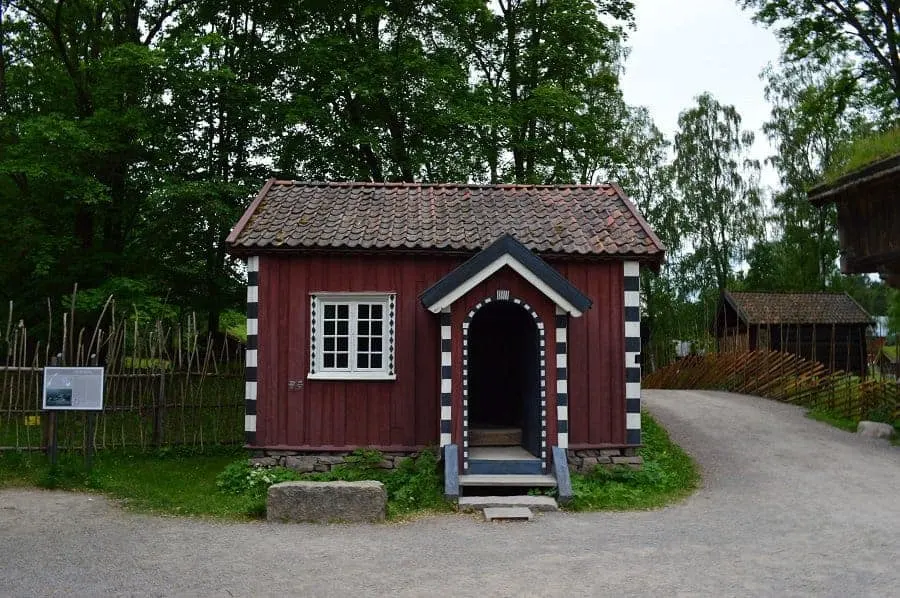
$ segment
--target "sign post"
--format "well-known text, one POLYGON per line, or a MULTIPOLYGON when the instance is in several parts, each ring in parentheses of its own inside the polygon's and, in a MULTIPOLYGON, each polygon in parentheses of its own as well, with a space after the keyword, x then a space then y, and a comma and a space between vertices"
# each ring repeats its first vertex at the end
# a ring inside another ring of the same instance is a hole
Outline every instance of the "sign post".
POLYGON ((87 468, 91 468, 93 434, 94 412, 102 410, 103 406, 104 367, 57 367, 49 366, 44 368, 43 395, 42 409, 49 411, 52 418, 50 444, 49 449, 51 465, 55 467, 57 459, 57 422, 55 411, 87 411, 87 445, 85 455, 87 468))

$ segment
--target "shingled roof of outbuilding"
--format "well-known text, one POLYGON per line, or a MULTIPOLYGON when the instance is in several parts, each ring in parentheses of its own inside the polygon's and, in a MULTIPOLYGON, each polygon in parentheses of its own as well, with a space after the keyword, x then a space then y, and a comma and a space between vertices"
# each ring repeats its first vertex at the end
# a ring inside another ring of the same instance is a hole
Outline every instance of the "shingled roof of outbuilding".
POLYGON ((635 207, 617 185, 487 185, 387 183, 318 183, 269 180, 226 239, 233 253, 245 254, 270 250, 331 249, 418 249, 472 252, 483 249, 504 235, 512 235, 530 250, 547 255, 626 256, 657 263, 663 259, 664 246, 635 207))
POLYGON ((735 292, 725 291, 724 296, 745 322, 752 325, 765 324, 868 324, 874 320, 852 297, 845 293, 775 293, 753 292, 735 292))

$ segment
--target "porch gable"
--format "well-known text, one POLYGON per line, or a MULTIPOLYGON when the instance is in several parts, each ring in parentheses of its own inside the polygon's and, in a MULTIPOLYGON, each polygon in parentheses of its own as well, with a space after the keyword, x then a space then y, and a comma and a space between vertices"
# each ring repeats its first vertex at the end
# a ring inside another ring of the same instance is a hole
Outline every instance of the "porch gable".
POLYGON ((456 301, 500 269, 507 265, 541 292, 563 311, 573 317, 579 317, 592 306, 592 301, 543 259, 531 251, 511 235, 506 234, 445 276, 421 294, 421 302, 430 312, 439 313, 448 308, 456 301))

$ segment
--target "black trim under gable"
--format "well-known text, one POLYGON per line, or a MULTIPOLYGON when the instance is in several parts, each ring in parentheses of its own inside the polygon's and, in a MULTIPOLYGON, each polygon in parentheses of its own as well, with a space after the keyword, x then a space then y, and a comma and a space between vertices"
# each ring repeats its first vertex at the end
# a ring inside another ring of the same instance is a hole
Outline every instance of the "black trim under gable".
POLYGON ((431 307, 503 255, 509 254, 548 286, 582 313, 591 307, 592 301, 544 260, 526 247, 508 233, 449 273, 421 294, 420 298, 423 305, 427 308, 431 307))

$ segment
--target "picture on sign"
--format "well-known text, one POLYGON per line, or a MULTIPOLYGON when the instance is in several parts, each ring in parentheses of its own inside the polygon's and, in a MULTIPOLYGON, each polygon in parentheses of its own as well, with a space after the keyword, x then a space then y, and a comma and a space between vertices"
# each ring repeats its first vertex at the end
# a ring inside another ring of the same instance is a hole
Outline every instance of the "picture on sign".
POLYGON ((43 410, 103 410, 103 395, 104 367, 45 367, 44 372, 43 397, 43 410))
POLYGON ((72 388, 47 388, 46 393, 46 405, 49 407, 72 407, 72 388))

